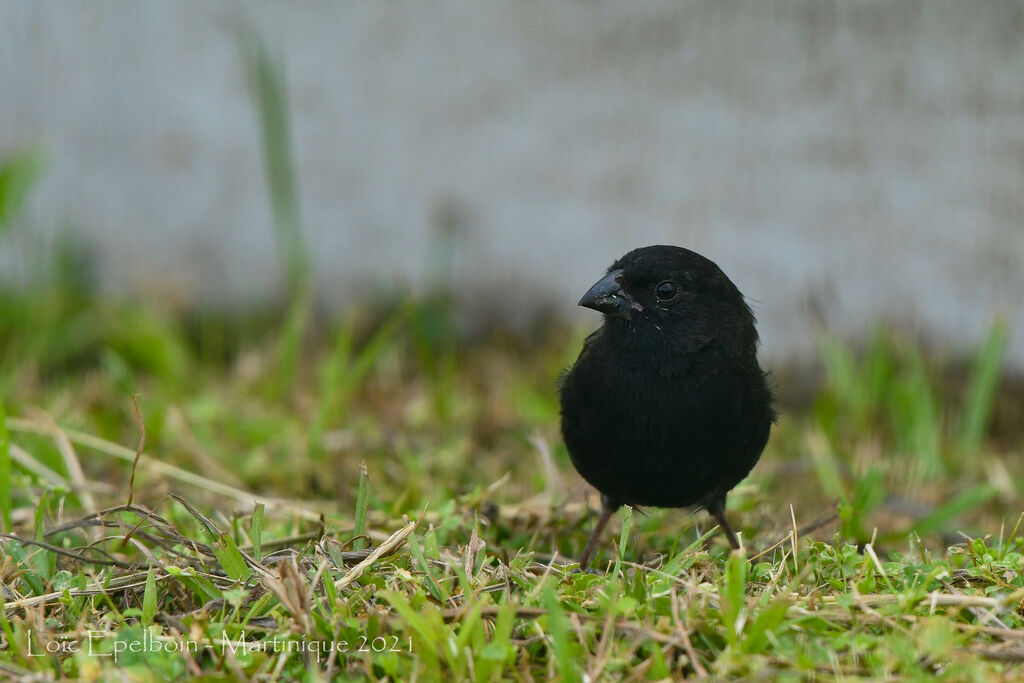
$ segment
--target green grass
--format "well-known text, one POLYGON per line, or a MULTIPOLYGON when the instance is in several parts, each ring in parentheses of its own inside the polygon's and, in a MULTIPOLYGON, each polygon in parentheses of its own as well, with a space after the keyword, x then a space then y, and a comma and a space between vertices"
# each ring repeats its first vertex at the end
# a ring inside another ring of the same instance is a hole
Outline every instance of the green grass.
POLYGON ((270 314, 236 319, 173 316, 126 303, 0 293, 0 378, 7 436, 0 430, 0 463, 12 472, 0 488, 1 517, 12 524, 0 547, 2 671, 43 676, 173 678, 189 675, 274 680, 655 679, 680 676, 751 677, 775 680, 875 680, 891 678, 1014 679, 1023 673, 1024 598, 1020 439, 998 445, 989 438, 1006 333, 998 324, 958 381, 947 363, 894 336, 878 333, 860 354, 834 341, 822 342, 826 382, 808 411, 786 411, 759 466, 731 497, 729 514, 742 532, 746 553, 733 555, 703 514, 658 510, 616 516, 591 574, 574 571, 598 502, 576 475, 560 442, 554 380, 583 335, 556 329, 527 341, 495 335, 470 346, 448 337, 443 346, 453 359, 443 382, 427 360, 420 320, 438 304, 407 302, 376 314, 356 311, 333 326, 312 321, 290 383, 280 385, 282 359, 270 314), (136 392, 147 437, 129 502, 129 482, 140 434, 131 399, 136 392), (53 334, 61 325, 90 335, 53 334))

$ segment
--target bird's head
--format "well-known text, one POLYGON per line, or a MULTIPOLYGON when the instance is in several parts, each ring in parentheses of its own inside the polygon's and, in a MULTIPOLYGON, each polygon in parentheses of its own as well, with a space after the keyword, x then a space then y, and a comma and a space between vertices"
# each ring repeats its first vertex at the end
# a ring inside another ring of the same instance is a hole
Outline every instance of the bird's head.
POLYGON ((720 336, 741 347, 756 347, 757 337, 753 317, 740 292, 714 262, 688 249, 673 246, 657 245, 632 250, 612 264, 607 274, 590 288, 578 304, 605 313, 606 327, 620 332, 656 342, 660 340, 678 352, 687 353, 698 350, 720 336))

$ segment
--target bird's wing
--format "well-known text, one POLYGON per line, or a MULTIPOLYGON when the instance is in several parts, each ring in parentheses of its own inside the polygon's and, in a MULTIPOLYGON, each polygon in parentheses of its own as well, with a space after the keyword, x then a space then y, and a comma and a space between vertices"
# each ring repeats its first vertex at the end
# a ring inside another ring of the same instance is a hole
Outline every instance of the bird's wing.
POLYGON ((574 364, 561 370, 556 380, 556 386, 560 391, 563 386, 567 377, 574 366, 580 362, 592 349, 594 341, 598 336, 603 328, 599 328, 585 338, 582 349, 574 364))

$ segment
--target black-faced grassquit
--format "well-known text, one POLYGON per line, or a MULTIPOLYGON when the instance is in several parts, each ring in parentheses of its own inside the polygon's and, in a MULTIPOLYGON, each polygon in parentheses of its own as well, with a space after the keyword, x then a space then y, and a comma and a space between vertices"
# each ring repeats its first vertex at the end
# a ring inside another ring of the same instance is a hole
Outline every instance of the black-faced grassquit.
POLYGON ((621 506, 703 507, 715 518, 734 549, 740 546, 725 516, 726 496, 752 469, 765 447, 775 416, 771 390, 756 357, 758 341, 754 316, 737 288, 715 263, 689 249, 659 245, 636 249, 617 260, 578 304, 604 313, 604 325, 587 338, 578 359, 560 383, 562 433, 572 461, 580 474, 602 494, 602 512, 579 562, 586 569, 596 549, 599 535, 612 514, 621 506))

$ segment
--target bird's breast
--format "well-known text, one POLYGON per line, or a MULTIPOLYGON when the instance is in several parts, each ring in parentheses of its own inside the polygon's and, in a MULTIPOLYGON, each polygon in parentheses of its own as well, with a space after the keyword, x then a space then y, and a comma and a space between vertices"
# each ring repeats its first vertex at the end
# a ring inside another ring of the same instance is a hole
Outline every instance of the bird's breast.
POLYGON ((563 434, 573 462, 584 478, 604 493, 631 505, 683 506, 699 503, 701 497, 724 481, 730 488, 750 470, 762 450, 771 418, 758 412, 757 386, 752 388, 751 375, 716 362, 714 372, 665 373, 659 368, 633 362, 598 362, 602 354, 585 354, 567 376, 562 388, 563 434))

